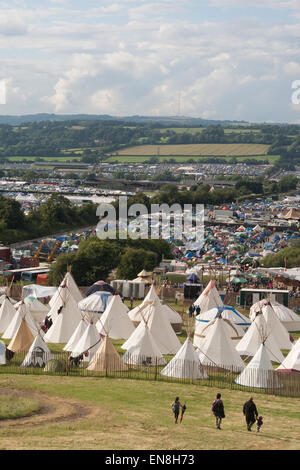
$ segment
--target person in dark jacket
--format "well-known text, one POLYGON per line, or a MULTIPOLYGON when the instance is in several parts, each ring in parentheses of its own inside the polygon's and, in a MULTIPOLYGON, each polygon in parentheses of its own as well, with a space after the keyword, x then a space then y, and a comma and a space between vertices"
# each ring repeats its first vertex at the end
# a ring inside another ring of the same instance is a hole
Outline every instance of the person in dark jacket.
POLYGON ((222 394, 218 393, 212 405, 212 411, 216 419, 216 427, 217 429, 221 429, 221 423, 223 418, 225 418, 224 405, 222 400, 221 399, 221 395, 222 394))
POLYGON ((247 430, 250 431, 252 426, 256 421, 257 417, 258 419, 258 414, 256 406, 253 400, 253 399, 252 395, 248 401, 244 403, 243 408, 243 413, 245 417, 247 426, 247 430))
POLYGON ((194 305, 191 304, 189 308, 189 316, 192 317, 193 317, 194 311, 194 305))

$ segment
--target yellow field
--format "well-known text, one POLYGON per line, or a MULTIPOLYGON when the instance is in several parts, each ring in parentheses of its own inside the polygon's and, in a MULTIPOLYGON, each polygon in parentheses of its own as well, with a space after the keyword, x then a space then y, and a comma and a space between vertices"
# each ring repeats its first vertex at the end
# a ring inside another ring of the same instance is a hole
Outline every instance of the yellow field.
POLYGON ((164 156, 182 156, 189 155, 194 156, 198 155, 205 156, 245 156, 266 155, 269 147, 268 145, 258 144, 181 144, 177 145, 146 145, 130 147, 120 150, 113 155, 119 155, 142 156, 146 155, 153 156, 163 155, 164 156))

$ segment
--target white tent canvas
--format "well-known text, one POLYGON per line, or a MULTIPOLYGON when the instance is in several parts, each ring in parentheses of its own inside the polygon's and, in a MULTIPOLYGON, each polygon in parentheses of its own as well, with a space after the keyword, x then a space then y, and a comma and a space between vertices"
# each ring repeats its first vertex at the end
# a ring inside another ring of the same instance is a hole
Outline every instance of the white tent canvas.
POLYGON ((46 344, 40 335, 37 335, 34 340, 25 358, 20 367, 45 367, 48 361, 54 358, 53 354, 51 352, 46 344))
POLYGON ((14 306, 6 296, 0 308, 0 333, 4 333, 4 332, 8 327, 9 325, 16 313, 16 310, 14 306))
POLYGON ((99 348, 93 356, 89 364, 88 365, 87 370, 92 371, 104 371, 108 372, 115 371, 121 371, 128 370, 128 367, 124 363, 115 348, 111 340, 107 335, 101 341, 99 348))
POLYGON ((96 327, 99 333, 105 336, 106 335, 113 339, 128 339, 135 330, 134 326, 129 317, 127 312, 127 308, 122 301, 119 295, 115 295, 109 303, 101 317, 96 324, 96 327))
POLYGON ((300 372, 300 338, 299 338, 283 361, 280 365, 276 370, 276 371, 283 372, 300 372))
POLYGON ((10 323, 4 332, 2 336, 3 339, 9 339, 13 338, 19 327, 23 317, 25 318, 27 324, 32 332, 34 337, 39 331, 41 335, 45 334, 43 332, 36 323, 33 318, 30 312, 28 307, 25 303, 21 303, 21 304, 16 311, 10 323))
POLYGON ((88 326, 88 321, 83 317, 79 323, 78 324, 70 338, 66 345, 64 346, 63 350, 71 352, 72 350, 76 345, 82 336, 88 326))
POLYGON ((103 292, 99 291, 101 292, 96 292, 81 300, 78 304, 79 309, 84 312, 87 312, 96 314, 100 314, 104 313, 105 310, 113 298, 114 296, 109 292, 103 292))
POLYGON ((176 378, 191 379, 207 379, 208 377, 206 373, 203 368, 198 355, 193 346, 191 339, 188 337, 185 342, 177 353, 174 357, 166 366, 161 372, 161 374, 167 376, 176 378))
POLYGON ((276 363, 280 363, 285 359, 272 333, 268 328, 263 314, 257 314, 255 319, 243 337, 237 345, 236 349, 241 356, 254 357, 260 346, 263 339, 265 342, 265 346, 268 352, 271 361, 276 363))
POLYGON ((284 349, 289 350, 292 348, 292 344, 290 340, 289 334, 286 329, 282 324, 273 309, 271 305, 266 305, 262 308, 262 312, 266 321, 267 327, 272 334, 278 345, 280 349, 284 349))
POLYGON ((44 341, 51 343, 67 343, 81 320, 82 316, 73 297, 69 295, 69 296, 65 303, 60 303, 60 308, 56 311, 54 307, 52 307, 48 315, 52 318, 54 313, 57 315, 52 325, 46 333, 44 337, 44 341))
POLYGON ((2 294, 0 297, 0 306, 1 306, 5 299, 6 298, 8 298, 13 305, 17 303, 17 301, 12 298, 7 296, 6 294, 2 294))
POLYGON ((167 317, 172 325, 174 330, 178 333, 182 330, 182 319, 178 312, 177 312, 168 305, 162 303, 155 291, 153 284, 149 291, 141 304, 136 307, 128 312, 129 317, 135 324, 139 323, 142 319, 142 314, 141 316, 140 310, 143 305, 149 301, 154 301, 159 302, 162 306, 162 311, 167 317))
POLYGON ((99 347, 99 344, 101 340, 100 334, 98 332, 94 324, 91 321, 88 325, 81 338, 78 342, 73 348, 71 352, 72 357, 76 357, 83 354, 83 362, 89 362, 99 347))
POLYGON ((154 338, 157 345, 162 354, 176 354, 180 348, 181 344, 176 335, 168 320, 162 311, 162 307, 158 298, 143 310, 143 319, 139 325, 128 339, 122 346, 123 349, 128 349, 137 342, 143 331, 146 322, 151 333, 154 338))
POLYGON ((236 350, 233 342, 228 335, 228 331, 226 331, 225 324, 226 324, 222 318, 218 317, 210 328, 208 333, 204 341, 199 349, 199 357, 202 364, 228 369, 243 370, 245 366, 240 356, 236 350))
POLYGON ((222 306, 223 306, 223 302, 215 286, 215 281, 211 279, 207 286, 194 303, 195 306, 199 306, 201 310, 201 313, 205 313, 203 312, 210 310, 215 307, 222 306))
POLYGON ((138 338, 136 342, 130 346, 124 355, 122 359, 125 364, 140 365, 165 365, 166 362, 154 338, 149 329, 145 323, 141 322, 142 329, 141 334, 138 338))
POLYGON ((300 316, 296 314, 293 310, 281 304, 275 300, 269 300, 264 299, 260 301, 253 304, 250 310, 250 319, 253 321, 257 312, 259 312, 263 306, 269 302, 280 321, 286 329, 290 332, 296 331, 300 331, 300 316))
MULTIPOLYGON (((50 308, 49 306, 44 304, 41 302, 36 298, 29 297, 25 297, 23 301, 27 305, 32 316, 36 323, 38 324, 43 322, 46 316, 49 312, 50 308)), ((17 302, 19 303, 15 304, 15 308, 19 308, 18 307, 21 303, 22 302, 17 302)))
POLYGON ((61 304, 61 300, 65 301, 65 296, 66 298, 67 293, 73 297, 77 304, 83 299, 83 297, 73 277, 70 272, 67 272, 63 280, 58 288, 56 292, 51 299, 49 303, 50 307, 52 308, 56 303, 61 304))
POLYGON ((247 366, 235 380, 235 383, 241 385, 249 387, 260 388, 277 388, 281 386, 279 379, 274 370, 271 363, 270 357, 263 343, 262 342, 259 348, 254 356, 247 366))

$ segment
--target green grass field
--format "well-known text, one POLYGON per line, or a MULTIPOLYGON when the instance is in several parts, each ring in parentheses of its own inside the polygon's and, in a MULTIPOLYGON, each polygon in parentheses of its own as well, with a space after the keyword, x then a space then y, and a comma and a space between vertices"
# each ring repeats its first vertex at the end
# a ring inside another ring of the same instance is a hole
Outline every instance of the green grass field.
MULTIPOLYGON (((75 157, 76 156, 70 156, 66 155, 64 158, 64 156, 58 157, 50 157, 52 156, 46 157, 42 157, 41 156, 40 161, 57 161, 62 162, 70 160, 71 161, 76 160, 80 160, 80 155, 75 157)), ((10 156, 8 157, 4 157, 8 160, 12 162, 20 162, 24 160, 28 161, 29 162, 35 162, 37 157, 35 156, 10 156)), ((36 163, 38 164, 38 160, 36 163)))
POLYGON ((300 399, 286 399, 270 396, 254 396, 258 411, 264 418, 264 424, 259 434, 253 429, 252 433, 247 432, 242 409, 243 403, 249 399, 249 393, 221 390, 226 417, 223 421, 221 431, 215 429, 214 417, 211 412, 211 406, 218 389, 188 385, 130 380, 18 375, 19 376, 1 375, 0 380, 2 390, 13 388, 18 391, 24 391, 28 396, 32 395, 50 409, 49 415, 41 415, 22 422, 14 421, 1 423, 0 432, 0 449, 102 449, 125 450, 141 449, 160 450, 221 450, 225 449, 238 450, 295 450, 300 448, 300 418, 299 413, 300 399), (181 401, 186 403, 187 409, 182 423, 175 426, 170 404, 177 395, 181 401), (74 412, 68 411, 71 406, 74 412))

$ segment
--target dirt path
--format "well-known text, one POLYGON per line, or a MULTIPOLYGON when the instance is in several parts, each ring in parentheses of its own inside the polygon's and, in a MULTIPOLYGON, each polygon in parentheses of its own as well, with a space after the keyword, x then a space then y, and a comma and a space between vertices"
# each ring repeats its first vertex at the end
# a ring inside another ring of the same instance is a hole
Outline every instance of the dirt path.
POLYGON ((8 395, 15 397, 20 397, 31 398, 39 402, 41 406, 39 411, 29 416, 20 418, 10 419, 5 419, 0 421, 1 431, 5 429, 10 429, 16 427, 22 427, 24 430, 29 427, 45 426, 52 423, 67 422, 71 422, 83 418, 87 418, 92 415, 95 416, 95 409, 90 406, 72 399, 68 399, 57 396, 49 395, 37 392, 29 391, 24 391, 13 389, 4 389, 0 391, 1 395, 8 395))

